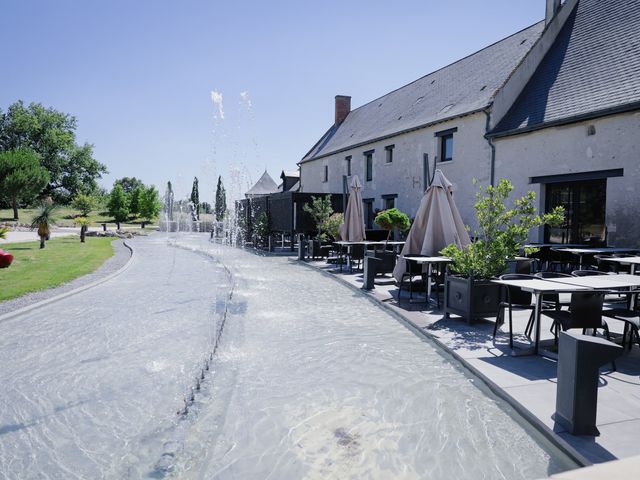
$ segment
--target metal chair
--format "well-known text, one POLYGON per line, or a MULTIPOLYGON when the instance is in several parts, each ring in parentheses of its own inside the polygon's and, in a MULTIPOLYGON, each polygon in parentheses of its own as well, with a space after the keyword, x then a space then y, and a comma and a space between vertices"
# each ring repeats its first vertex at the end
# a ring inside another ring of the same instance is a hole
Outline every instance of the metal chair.
POLYGON ((559 327, 564 331, 571 329, 582 329, 584 335, 587 329, 593 330, 594 336, 598 329, 602 329, 607 339, 610 340, 610 334, 608 325, 603 318, 603 304, 605 291, 589 291, 585 292, 575 292, 571 294, 571 300, 569 310, 556 310, 541 312, 555 321, 552 330, 557 343, 559 327))
POLYGON ((624 292, 628 299, 627 306, 626 308, 616 308, 609 310, 604 310, 603 315, 609 318, 624 322, 624 327, 622 341, 623 348, 626 344, 627 333, 630 332, 629 347, 630 350, 633 344, 634 336, 639 346, 640 346, 640 335, 639 331, 640 327, 640 312, 638 306, 637 298, 640 291, 637 289, 624 292), (630 301, 635 296, 635 302, 630 301))
MULTIPOLYGON (((509 345, 513 349, 513 317, 512 313, 513 307, 521 309, 529 309, 531 312, 525 331, 526 332, 532 328, 535 310, 535 305, 532 304, 532 293, 523 291, 521 288, 513 286, 503 286, 506 293, 506 301, 501 301, 498 307, 498 313, 494 327, 493 338, 495 339, 498 329, 504 322, 504 312, 508 307, 509 313, 509 345)), ((500 280, 526 280, 535 279, 535 276, 526 274, 507 274, 500 276, 500 280)))
MULTIPOLYGON (((422 268, 422 264, 418 263, 417 261, 405 258, 405 264, 406 266, 405 271, 402 275, 400 282, 398 294, 398 300, 400 300, 402 291, 403 284, 407 278, 409 282, 409 294, 410 292, 409 300, 411 303, 413 291, 413 283, 414 277, 420 276, 422 284, 426 283, 425 282, 425 275, 422 268)), ((416 256, 423 256, 421 255, 413 255, 416 256)))
POLYGON ((571 272, 572 277, 573 276, 579 277, 584 276, 593 276, 604 275, 608 275, 608 273, 603 271, 595 270, 575 270, 571 272))

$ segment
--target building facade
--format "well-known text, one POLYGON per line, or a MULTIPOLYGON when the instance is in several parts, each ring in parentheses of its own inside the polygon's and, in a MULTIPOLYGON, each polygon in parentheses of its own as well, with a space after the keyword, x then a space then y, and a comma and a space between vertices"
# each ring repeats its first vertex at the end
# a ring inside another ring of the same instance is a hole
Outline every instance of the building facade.
POLYGON ((546 0, 547 17, 541 22, 352 111, 349 97, 336 96, 335 122, 299 163, 301 192, 345 192, 345 176, 358 175, 362 181, 368 224, 376 210, 394 206, 413 216, 434 168, 440 168, 454 185, 454 195, 464 221, 474 227, 475 178, 482 186, 494 183, 500 178, 508 178, 514 185, 514 196, 533 190, 538 194, 541 210, 564 204, 568 219, 561 229, 532 232, 532 240, 571 243, 639 245, 640 225, 633 214, 640 206, 640 197, 635 193, 639 172, 640 118, 640 2, 584 0, 546 0))

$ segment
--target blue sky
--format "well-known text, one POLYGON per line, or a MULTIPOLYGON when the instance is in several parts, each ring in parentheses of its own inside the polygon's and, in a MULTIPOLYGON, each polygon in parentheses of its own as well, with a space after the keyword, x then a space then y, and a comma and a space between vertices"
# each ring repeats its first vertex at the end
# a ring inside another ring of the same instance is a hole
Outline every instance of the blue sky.
POLYGON ((303 1, 125 0, 3 0, 0 18, 0 55, 3 73, 0 77, 0 109, 16 101, 37 102, 77 116, 79 141, 95 144, 95 157, 108 166, 110 172, 100 183, 109 189, 116 178, 133 175, 164 189, 167 180, 172 180, 180 197, 189 193, 194 174, 200 178, 200 199, 211 201, 219 173, 231 195, 240 195, 266 168, 276 180, 282 169, 291 169, 332 123, 335 94, 351 95, 354 108, 543 19, 545 0, 463 0, 447 2, 424 0, 307 2, 303 1), (217 102, 222 95, 222 113, 217 102))

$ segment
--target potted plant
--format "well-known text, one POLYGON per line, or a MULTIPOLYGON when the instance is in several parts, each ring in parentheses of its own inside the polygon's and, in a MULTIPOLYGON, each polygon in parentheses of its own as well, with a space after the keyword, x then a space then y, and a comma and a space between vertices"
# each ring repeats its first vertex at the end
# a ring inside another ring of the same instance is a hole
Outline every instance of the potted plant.
POLYGON ((387 230, 387 237, 385 243, 385 250, 373 252, 373 256, 382 260, 376 267, 377 273, 389 273, 393 271, 396 261, 396 257, 395 253, 386 250, 387 244, 394 229, 397 229, 402 232, 408 230, 410 226, 410 221, 408 216, 396 208, 393 208, 381 211, 375 217, 374 222, 384 230, 387 230))
POLYGON ((316 237, 310 243, 311 250, 309 251, 311 257, 314 258, 321 255, 321 249, 322 243, 327 241, 326 223, 334 212, 331 203, 331 195, 326 195, 317 197, 312 195, 311 199, 311 203, 303 205, 303 211, 309 214, 316 224, 316 237))
POLYGON ((518 255, 523 244, 527 241, 530 230, 545 224, 560 225, 564 218, 564 208, 556 207, 552 212, 541 215, 537 214, 535 203, 536 195, 532 190, 514 201, 510 209, 506 203, 514 186, 507 180, 502 178, 496 186, 480 187, 476 195, 475 211, 478 228, 474 233, 476 241, 462 248, 452 244, 441 251, 442 254, 452 259, 445 281, 445 319, 452 313, 462 316, 470 323, 475 319, 496 315, 500 297, 500 286, 489 281, 507 271, 507 262, 518 255))
MULTIPOLYGON (((6 268, 10 266, 13 260, 13 255, 10 253, 0 249, 0 268, 6 268)), ((5 239, 9 229, 4 227, 0 227, 0 239, 5 239)))
POLYGON ((53 225, 55 220, 53 216, 57 208, 56 206, 49 202, 44 202, 39 208, 32 220, 31 226, 32 230, 37 228, 37 233, 40 238, 40 249, 45 248, 45 241, 49 239, 51 228, 53 225))

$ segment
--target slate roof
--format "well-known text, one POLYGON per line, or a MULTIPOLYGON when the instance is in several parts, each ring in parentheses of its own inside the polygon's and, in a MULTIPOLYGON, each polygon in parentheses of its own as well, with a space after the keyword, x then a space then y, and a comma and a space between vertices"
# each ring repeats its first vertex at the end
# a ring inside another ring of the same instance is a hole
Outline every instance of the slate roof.
POLYGON ((249 198, 253 196, 267 195, 278 191, 278 186, 268 173, 265 169, 265 171, 258 181, 253 185, 250 190, 245 193, 245 197, 249 198))
POLYGON ((509 111, 493 130, 492 135, 507 132, 518 133, 518 130, 540 128, 549 124, 557 124, 615 111, 634 104, 639 108, 640 96, 640 0, 580 0, 567 20, 551 48, 536 70, 533 76, 509 111))
POLYGON ((454 63, 351 111, 341 124, 332 126, 305 156, 300 163, 389 136, 483 109, 491 103, 495 94, 540 36, 544 28, 544 22, 540 22, 454 63))

